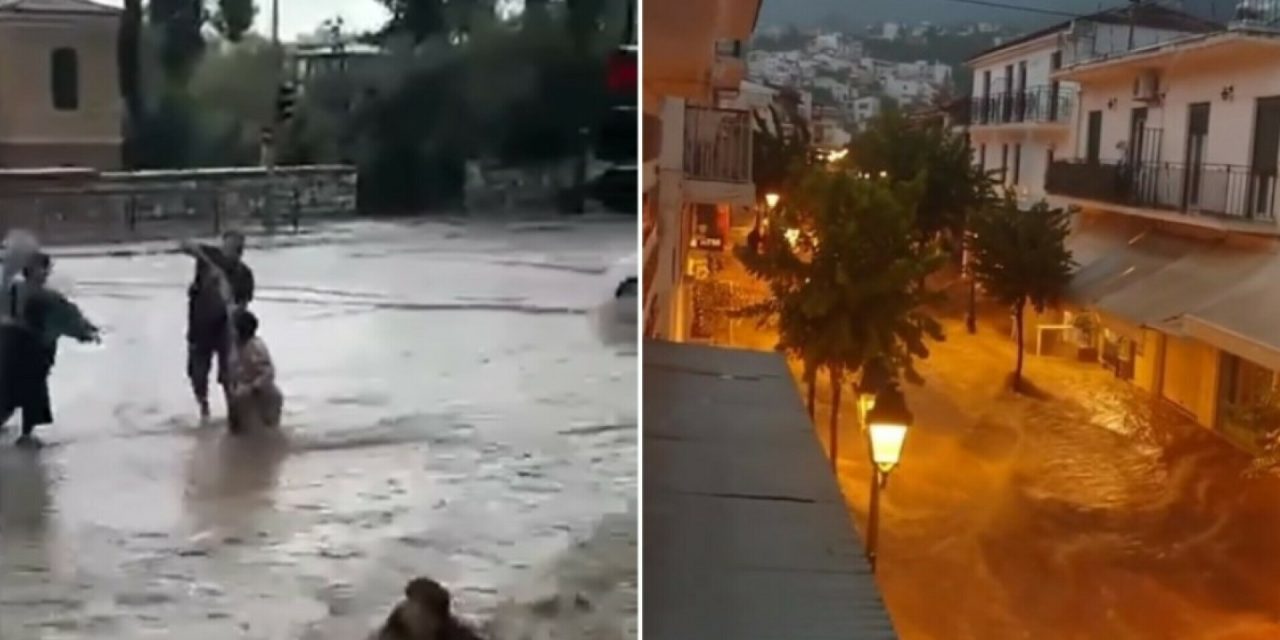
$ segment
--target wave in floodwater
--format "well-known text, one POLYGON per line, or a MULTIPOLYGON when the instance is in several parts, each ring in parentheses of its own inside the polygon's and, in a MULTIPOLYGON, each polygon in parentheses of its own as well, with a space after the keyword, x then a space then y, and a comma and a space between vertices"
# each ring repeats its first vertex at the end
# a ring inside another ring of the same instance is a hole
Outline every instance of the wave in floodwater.
POLYGON ((606 516, 589 538, 576 543, 548 565, 533 573, 529 580, 513 587, 493 613, 486 626, 488 635, 494 640, 633 640, 637 638, 638 587, 637 570, 638 539, 636 514, 633 506, 628 512, 606 516))
MULTIPOLYGON (((496 298, 488 299, 464 296, 448 301, 433 302, 391 299, 381 294, 365 292, 295 287, 262 287, 256 295, 258 301, 282 304, 365 310, 481 312, 502 312, 535 315, 587 315, 590 310, 586 308, 560 305, 541 305, 524 302, 511 298, 496 298)), ((180 287, 171 283, 141 282, 80 281, 73 284, 89 295, 121 299, 141 299, 141 296, 131 295, 125 292, 112 290, 120 287, 136 289, 175 289, 180 287)), ((69 290, 73 285, 68 284, 59 290, 69 290)))

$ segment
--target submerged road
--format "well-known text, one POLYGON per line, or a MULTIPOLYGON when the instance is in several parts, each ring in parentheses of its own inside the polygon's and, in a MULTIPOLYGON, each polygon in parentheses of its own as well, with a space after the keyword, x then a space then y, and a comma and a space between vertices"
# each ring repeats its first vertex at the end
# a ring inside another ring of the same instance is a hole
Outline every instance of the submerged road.
POLYGON ((458 608, 476 621, 498 616, 498 628, 517 628, 551 592, 579 591, 596 604, 587 623, 605 638, 634 636, 634 515, 628 515, 636 480, 636 363, 634 349, 605 345, 593 330, 591 309, 613 291, 602 271, 635 248, 634 223, 586 222, 572 225, 436 224, 357 224, 335 227, 305 240, 251 245, 247 257, 259 280, 256 310, 287 401, 281 435, 231 440, 220 424, 201 426, 185 378, 184 313, 191 260, 175 254, 106 255, 87 250, 56 259, 55 275, 105 332, 100 347, 64 342, 52 380, 56 422, 41 432, 49 446, 38 454, 13 448, 7 431, 0 453, 0 638, 351 638, 370 629, 398 597, 406 578, 426 573, 453 587, 458 608))
MULTIPOLYGON (((1040 392, 1029 398, 1007 390, 1016 352, 1006 327, 983 319, 977 336, 968 335, 958 317, 945 319, 947 341, 930 345, 931 356, 917 365, 927 384, 904 389, 915 419, 900 462, 882 496, 877 578, 894 623, 903 640, 1275 640, 1280 635, 1280 471, 1257 469, 1249 457, 1166 403, 1160 402, 1094 364, 1028 354, 1026 376, 1040 392)), ((865 533, 871 474, 865 437, 857 425, 856 395, 845 392, 841 420, 839 479, 854 522, 865 533)), ((771 351, 777 333, 745 323, 720 342, 771 351)), ((820 379, 815 434, 826 444, 830 411, 828 384, 820 379)), ((740 270, 729 270, 721 278, 749 289, 756 285, 740 270)))

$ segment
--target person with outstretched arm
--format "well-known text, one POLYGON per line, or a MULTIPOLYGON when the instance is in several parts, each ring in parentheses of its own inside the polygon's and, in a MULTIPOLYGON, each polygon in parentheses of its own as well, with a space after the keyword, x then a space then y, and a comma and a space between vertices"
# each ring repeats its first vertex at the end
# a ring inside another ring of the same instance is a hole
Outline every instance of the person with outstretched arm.
POLYGON ((22 412, 22 431, 18 445, 38 447, 42 443, 33 435, 36 427, 52 423, 53 419, 49 387, 49 378, 56 358, 58 338, 65 336, 84 342, 98 342, 100 330, 87 319, 77 306, 60 293, 46 286, 52 267, 50 255, 43 252, 32 255, 23 269, 25 280, 20 301, 13 303, 18 323, 13 331, 6 334, 3 355, 3 383, 0 387, 0 423, 4 422, 18 410, 22 412))
MULTIPOLYGON (((180 250, 196 259, 195 275, 189 289, 187 341, 188 347, 188 376, 203 419, 209 418, 209 377, 215 357, 218 365, 218 380, 230 407, 230 362, 236 342, 232 334, 234 330, 230 320, 235 311, 247 309, 254 296, 255 283, 253 272, 243 261, 245 238, 239 231, 226 231, 219 246, 201 244, 190 241, 182 242, 180 250)), ((229 415, 229 427, 235 432, 234 416, 229 415)))

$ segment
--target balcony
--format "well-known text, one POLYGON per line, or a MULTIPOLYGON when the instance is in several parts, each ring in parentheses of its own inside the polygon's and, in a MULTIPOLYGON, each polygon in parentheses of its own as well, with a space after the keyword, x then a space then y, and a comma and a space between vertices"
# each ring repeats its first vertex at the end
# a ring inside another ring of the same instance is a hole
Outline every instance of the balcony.
POLYGON ((1280 4, 1274 0, 1241 0, 1235 4, 1230 26, 1237 28, 1268 29, 1273 30, 1280 28, 1280 4))
POLYGON ((1074 91, 1064 87, 1041 86, 1014 93, 1000 93, 972 99, 970 118, 972 126, 992 126, 1026 124, 1045 124, 1066 126, 1071 122, 1076 101, 1074 91))
POLYGON ((1276 172, 1258 172, 1244 166, 1216 164, 1141 163, 1132 168, 1118 163, 1055 162, 1050 166, 1046 178, 1046 189, 1051 195, 1171 213, 1201 216, 1234 222, 1274 226, 1276 217, 1276 172))
POLYGON ((752 156, 752 122, 748 111, 690 106, 685 109, 683 166, 686 178, 693 180, 739 184, 749 184, 752 180, 751 164, 752 156))

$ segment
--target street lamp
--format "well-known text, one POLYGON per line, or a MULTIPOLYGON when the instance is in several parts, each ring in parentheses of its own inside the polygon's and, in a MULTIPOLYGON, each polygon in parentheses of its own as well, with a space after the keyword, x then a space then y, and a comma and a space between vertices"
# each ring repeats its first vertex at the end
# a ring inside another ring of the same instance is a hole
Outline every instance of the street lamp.
POLYGON ((913 416, 907 406, 901 390, 895 385, 889 385, 878 395, 874 405, 867 414, 869 448, 873 466, 867 540, 867 558, 873 573, 876 566, 880 492, 887 482, 889 475, 899 463, 908 430, 913 420, 913 416))
POLYGON ((776 193, 770 192, 765 195, 766 204, 769 210, 775 209, 780 200, 781 196, 776 193))

